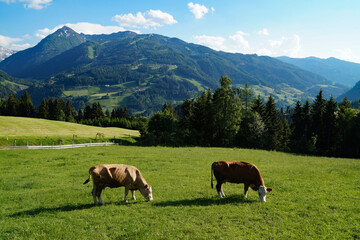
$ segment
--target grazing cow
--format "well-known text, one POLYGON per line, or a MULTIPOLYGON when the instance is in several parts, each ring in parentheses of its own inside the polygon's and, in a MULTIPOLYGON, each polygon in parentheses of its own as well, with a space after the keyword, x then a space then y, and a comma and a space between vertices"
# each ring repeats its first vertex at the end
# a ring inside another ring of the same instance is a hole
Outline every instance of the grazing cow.
POLYGON ((152 192, 152 188, 147 183, 144 178, 136 167, 127 165, 117 164, 108 164, 104 165, 93 166, 89 170, 89 178, 83 183, 85 184, 89 182, 92 177, 93 183, 93 188, 92 193, 95 205, 97 202, 96 196, 98 199, 100 204, 104 204, 101 198, 101 191, 107 187, 114 188, 125 186, 125 195, 124 202, 127 202, 127 196, 130 189, 132 192, 132 200, 136 200, 135 195, 135 190, 139 190, 144 197, 149 201, 153 201, 152 192))
POLYGON ((213 176, 214 174, 217 181, 216 189, 220 198, 226 197, 222 189, 222 184, 226 182, 235 183, 244 183, 244 194, 246 198, 247 196, 248 188, 251 187, 254 191, 258 190, 260 201, 266 202, 266 193, 273 190, 270 188, 266 188, 262 177, 258 168, 254 165, 246 162, 228 161, 219 161, 213 163, 211 167, 211 186, 213 189, 213 176))

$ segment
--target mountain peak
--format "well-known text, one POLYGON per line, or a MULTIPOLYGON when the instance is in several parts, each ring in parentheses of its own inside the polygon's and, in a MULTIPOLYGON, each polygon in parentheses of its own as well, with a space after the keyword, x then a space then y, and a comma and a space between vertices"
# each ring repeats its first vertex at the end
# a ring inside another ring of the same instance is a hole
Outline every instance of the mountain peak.
POLYGON ((69 27, 67 26, 63 26, 63 27, 57 30, 54 34, 55 35, 58 37, 62 37, 62 36, 66 37, 75 36, 79 36, 79 34, 75 31, 69 27))

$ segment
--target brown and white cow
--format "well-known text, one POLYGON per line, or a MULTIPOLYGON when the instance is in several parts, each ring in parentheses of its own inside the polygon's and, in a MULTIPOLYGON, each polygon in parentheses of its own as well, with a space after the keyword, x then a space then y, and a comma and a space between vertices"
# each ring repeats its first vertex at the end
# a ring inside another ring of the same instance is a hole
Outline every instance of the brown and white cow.
POLYGON ((136 167, 127 165, 119 164, 107 164, 103 165, 94 166, 89 169, 89 178, 83 183, 85 184, 89 182, 92 177, 93 183, 93 188, 92 193, 95 205, 97 202, 96 196, 98 199, 100 204, 104 204, 101 198, 101 191, 107 187, 114 188, 125 186, 125 195, 124 202, 127 202, 127 196, 130 189, 132 192, 132 199, 136 201, 135 194, 135 190, 139 190, 144 197, 149 201, 153 201, 152 193, 152 189, 150 185, 148 185, 146 181, 139 171, 136 167))
POLYGON ((213 174, 217 181, 216 189, 220 198, 226 197, 224 193, 223 194, 222 184, 226 182, 235 183, 244 183, 244 194, 247 198, 248 188, 250 187, 259 193, 260 201, 266 202, 266 193, 273 190, 270 188, 266 188, 262 177, 257 167, 251 163, 234 161, 219 161, 213 163, 211 167, 211 186, 213 189, 213 174))

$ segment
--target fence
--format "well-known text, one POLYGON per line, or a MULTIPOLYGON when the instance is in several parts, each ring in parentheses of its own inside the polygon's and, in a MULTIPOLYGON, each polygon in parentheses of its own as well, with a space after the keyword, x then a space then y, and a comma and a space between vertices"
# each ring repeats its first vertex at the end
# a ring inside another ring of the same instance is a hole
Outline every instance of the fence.
POLYGON ((116 143, 106 142, 102 142, 104 143, 93 143, 75 144, 61 145, 35 146, 10 146, 0 147, 0 150, 4 150, 21 149, 60 149, 77 148, 86 147, 105 146, 116 145, 116 143))

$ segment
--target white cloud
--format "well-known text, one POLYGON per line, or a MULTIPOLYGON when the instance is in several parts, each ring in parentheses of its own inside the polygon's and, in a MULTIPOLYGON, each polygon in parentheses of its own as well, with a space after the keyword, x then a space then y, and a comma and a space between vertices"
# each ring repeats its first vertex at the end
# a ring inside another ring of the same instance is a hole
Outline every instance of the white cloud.
POLYGON ((0 46, 2 46, 8 48, 12 43, 22 41, 22 39, 20 38, 13 38, 1 35, 0 36, 0 46))
POLYGON ((234 35, 229 36, 229 38, 230 40, 231 38, 234 51, 249 50, 250 48, 249 42, 245 39, 245 36, 249 36, 250 35, 241 31, 237 31, 234 35))
POLYGON ((283 36, 280 40, 269 40, 269 46, 271 50, 273 56, 284 56, 295 57, 299 57, 299 53, 301 48, 301 40, 299 36, 298 35, 294 35, 291 37, 287 37, 283 36))
POLYGON ((73 24, 71 23, 63 24, 59 25, 51 29, 47 28, 37 30, 34 36, 41 39, 61 28, 66 25, 67 26, 71 28, 75 31, 79 33, 90 34, 109 34, 121 31, 125 31, 126 30, 122 27, 116 26, 105 26, 98 24, 91 23, 85 22, 81 22, 73 24))
POLYGON ((225 44, 226 40, 226 39, 222 37, 212 36, 203 35, 199 36, 194 36, 194 37, 197 41, 198 44, 206 46, 211 48, 215 50, 219 50, 226 51, 227 49, 225 44))
POLYGON ((120 15, 116 15, 113 17, 113 21, 116 21, 119 25, 124 27, 143 28, 147 28, 151 27, 153 28, 160 27, 165 25, 169 25, 177 23, 177 22, 173 17, 173 16, 160 10, 150 10, 144 13, 139 12, 135 15, 132 14, 132 13, 120 15))
POLYGON ((23 2, 25 8, 29 8, 39 10, 44 9, 42 8, 46 7, 51 4, 52 0, 0 0, 0 1, 5 2, 8 4, 18 2, 23 2))
POLYGON ((261 35, 263 35, 268 36, 269 34, 269 32, 267 28, 265 28, 261 30, 256 32, 256 34, 261 35))
POLYGON ((19 38, 13 38, 1 35, 0 36, 0 46, 10 49, 15 50, 22 50, 27 48, 30 47, 30 44, 26 43, 22 44, 18 44, 18 43, 23 41, 23 39, 19 38))
MULTIPOLYGON (((195 4, 191 2, 187 4, 190 11, 191 12, 193 13, 196 19, 200 19, 204 17, 204 15, 208 13, 209 11, 209 10, 206 6, 198 4, 195 4)), ((216 10, 213 8, 211 8, 212 12, 213 12, 216 10)))
POLYGON ((202 35, 200 36, 193 36, 197 43, 209 47, 215 50, 219 50, 236 53, 251 54, 255 53, 259 55, 273 56, 281 56, 300 57, 301 44, 301 40, 298 35, 294 35, 290 37, 283 37, 279 40, 272 40, 264 41, 257 35, 251 35, 242 31, 238 31, 233 35, 227 37, 202 35))
POLYGON ((359 63, 360 63, 360 57, 355 53, 354 53, 352 49, 348 48, 344 48, 342 49, 337 49, 336 48, 334 57, 348 61, 359 63))

